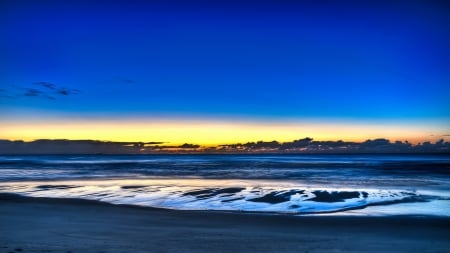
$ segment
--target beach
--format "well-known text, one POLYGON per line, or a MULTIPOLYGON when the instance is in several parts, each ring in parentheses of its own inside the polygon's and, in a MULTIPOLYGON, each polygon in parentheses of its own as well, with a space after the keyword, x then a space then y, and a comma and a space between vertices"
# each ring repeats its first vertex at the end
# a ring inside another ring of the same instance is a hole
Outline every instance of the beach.
POLYGON ((371 252, 450 252, 450 242, 448 238, 450 230, 450 219, 443 217, 417 216, 386 216, 382 217, 356 216, 301 216, 209 211, 184 211, 122 205, 115 205, 95 201, 75 199, 41 198, 22 197, 14 194, 0 194, 0 252, 191 252, 371 252))

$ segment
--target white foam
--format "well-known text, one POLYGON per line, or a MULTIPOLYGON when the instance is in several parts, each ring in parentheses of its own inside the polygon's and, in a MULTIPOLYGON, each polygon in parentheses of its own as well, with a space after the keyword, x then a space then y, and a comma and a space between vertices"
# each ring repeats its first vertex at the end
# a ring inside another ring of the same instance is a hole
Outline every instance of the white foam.
POLYGON ((372 215, 413 214, 450 216, 449 210, 450 202, 448 191, 414 191, 402 189, 346 188, 319 187, 315 185, 307 185, 294 182, 249 180, 244 180, 176 179, 136 179, 134 180, 82 180, 38 182, 16 182, 0 183, 0 192, 11 192, 33 197, 75 198, 97 200, 117 204, 127 204, 154 207, 188 210, 216 210, 241 211, 291 213, 297 214, 308 213, 343 212, 354 215, 372 215), (317 196, 314 191, 339 192, 353 192, 357 197, 340 199, 342 201, 326 202, 322 200, 311 200, 317 196), (255 201, 256 198, 283 193, 292 190, 304 191, 286 197, 286 201, 280 200, 276 203, 255 201), (241 191, 215 193, 205 191, 206 195, 191 193, 194 191, 226 189, 240 187, 241 191), (424 202, 401 203, 408 200, 424 202))

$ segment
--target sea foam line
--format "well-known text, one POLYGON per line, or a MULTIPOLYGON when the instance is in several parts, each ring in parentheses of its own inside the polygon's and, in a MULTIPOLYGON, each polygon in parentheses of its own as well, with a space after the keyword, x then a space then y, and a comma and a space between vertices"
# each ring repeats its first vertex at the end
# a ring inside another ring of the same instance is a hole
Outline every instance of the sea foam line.
MULTIPOLYGON (((450 201, 449 196, 424 194, 422 192, 400 189, 368 189, 332 188, 304 185, 293 182, 283 182, 248 180, 212 180, 190 179, 174 180, 152 179, 150 180, 74 180, 70 181, 30 182, 0 183, 0 192, 18 193, 25 196, 39 197, 74 198, 96 200, 116 204, 124 204, 186 210, 210 210, 267 212, 301 214, 339 212, 375 206, 393 205, 404 203, 427 203, 435 200, 450 201)), ((449 215, 447 210, 442 210, 443 215, 449 215)))

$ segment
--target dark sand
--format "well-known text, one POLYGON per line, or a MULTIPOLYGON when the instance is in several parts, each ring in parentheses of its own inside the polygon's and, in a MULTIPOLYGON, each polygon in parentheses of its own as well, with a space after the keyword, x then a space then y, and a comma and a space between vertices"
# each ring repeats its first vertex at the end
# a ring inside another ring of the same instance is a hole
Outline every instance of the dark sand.
POLYGON ((342 252, 450 252, 450 219, 431 217, 360 217, 306 216, 300 217, 284 215, 267 215, 213 212, 176 211, 105 204, 98 202, 66 199, 26 198, 0 193, 0 253, 7 252, 158 252, 342 252))

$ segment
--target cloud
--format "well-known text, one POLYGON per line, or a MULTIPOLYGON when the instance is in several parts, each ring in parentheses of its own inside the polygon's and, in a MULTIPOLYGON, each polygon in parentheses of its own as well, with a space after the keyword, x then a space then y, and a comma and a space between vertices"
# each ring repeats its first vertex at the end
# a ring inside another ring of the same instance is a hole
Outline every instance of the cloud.
POLYGON ((53 83, 42 81, 38 82, 33 82, 33 84, 38 85, 47 89, 54 91, 54 93, 59 95, 66 96, 67 96, 80 93, 80 91, 76 89, 72 89, 64 87, 61 87, 53 83))
MULTIPOLYGON (((333 154, 342 153, 379 153, 383 154, 392 153, 443 153, 448 154, 450 151, 450 143, 443 140, 437 141, 436 143, 426 142, 415 145, 402 141, 391 142, 387 139, 382 139, 368 140, 364 142, 326 141, 313 141, 310 137, 290 142, 280 143, 276 141, 270 142, 253 142, 245 144, 241 144, 221 145, 213 148, 209 148, 207 152, 240 153, 329 153, 333 154), (288 150, 282 147, 286 144, 290 144, 288 150)), ((155 144, 161 144, 164 142, 116 142, 89 140, 67 140, 63 139, 55 140, 42 139, 29 142, 17 141, 0 140, 0 153, 11 154, 84 154, 92 153, 117 154, 134 154, 160 152, 164 153, 183 152, 206 152, 199 145, 186 143, 178 146, 159 146, 155 144)))
POLYGON ((35 82, 32 84, 38 85, 42 87, 47 88, 52 90, 56 89, 56 85, 52 83, 46 82, 42 82, 43 81, 39 82, 35 82))
POLYGON ((436 143, 426 142, 417 145, 413 145, 405 140, 405 142, 399 141, 392 142, 388 139, 380 138, 372 140, 368 140, 363 142, 333 141, 315 141, 311 138, 305 138, 288 142, 280 143, 276 141, 268 142, 251 142, 244 144, 226 144, 218 146, 222 151, 231 152, 247 152, 252 153, 265 152, 284 153, 282 152, 293 153, 375 153, 424 153, 428 152, 435 153, 450 153, 450 142, 446 142, 443 140, 437 141, 436 143))
POLYGON ((0 98, 8 98, 15 99, 24 97, 29 98, 42 98, 52 100, 56 100, 55 95, 63 96, 67 96, 77 94, 81 92, 80 90, 68 88, 67 87, 59 86, 53 83, 42 81, 37 82, 33 82, 34 87, 26 86, 9 85, 9 87, 0 89, 0 98), (36 88, 35 86, 40 86, 36 88))
POLYGON ((35 97, 40 96, 44 93, 41 91, 36 89, 30 88, 26 88, 26 90, 23 94, 24 96, 31 97, 35 97))
MULTIPOLYGON (((133 154, 140 153, 140 151, 143 147, 145 143, 143 142, 114 142, 90 140, 76 140, 56 139, 52 140, 48 139, 39 139, 31 142, 17 141, 0 140, 0 153, 3 154, 87 154, 91 153, 116 154, 133 154)), ((157 144, 161 142, 153 142, 157 144)))
POLYGON ((52 95, 68 96, 71 95, 78 94, 81 92, 80 91, 76 89, 72 89, 65 87, 63 87, 53 83, 42 81, 38 81, 40 82, 33 82, 34 85, 38 85, 43 88, 45 88, 45 90, 40 90, 32 88, 26 88, 27 91, 22 95, 29 97, 41 97, 53 100, 57 99, 52 95))
POLYGON ((40 90, 32 88, 25 88, 25 92, 22 95, 26 97, 40 97, 45 98, 51 100, 55 100, 55 98, 51 96, 40 90))
POLYGON ((79 94, 80 92, 80 91, 76 89, 60 88, 55 92, 59 95, 67 96, 75 94, 79 94))
POLYGON ((186 143, 181 145, 177 147, 180 147, 178 148, 189 149, 195 149, 200 147, 200 145, 194 144, 192 144, 186 143))

